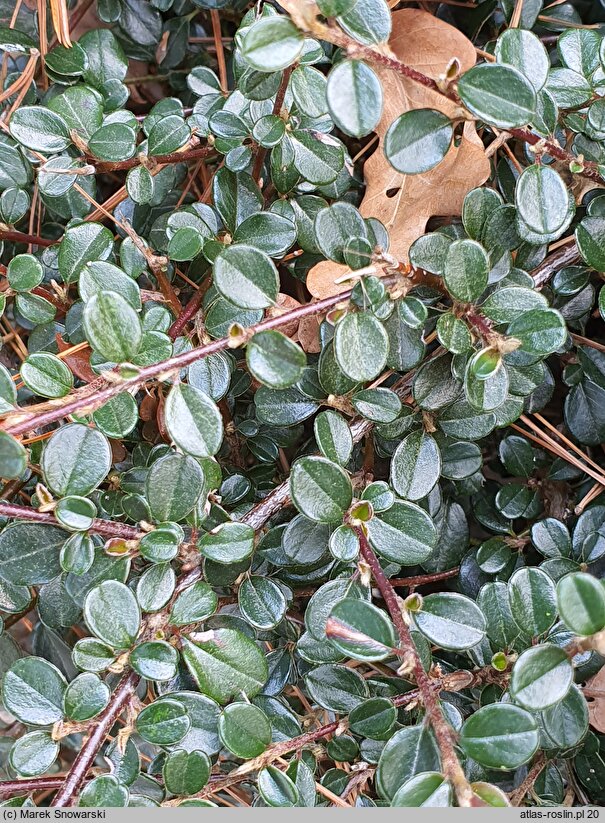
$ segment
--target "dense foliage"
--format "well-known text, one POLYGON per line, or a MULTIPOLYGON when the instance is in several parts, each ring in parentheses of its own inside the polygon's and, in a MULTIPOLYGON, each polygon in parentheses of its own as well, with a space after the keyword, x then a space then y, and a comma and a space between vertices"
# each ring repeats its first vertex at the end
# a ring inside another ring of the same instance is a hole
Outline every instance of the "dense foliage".
POLYGON ((0 130, 1 356, 0 369, 0 575, 2 714, 0 798, 8 805, 152 806, 605 805, 605 588, 600 581, 605 565, 605 289, 605 3, 520 0, 400 4, 395 0, 98 0, 0 1, 2 69, 0 130))

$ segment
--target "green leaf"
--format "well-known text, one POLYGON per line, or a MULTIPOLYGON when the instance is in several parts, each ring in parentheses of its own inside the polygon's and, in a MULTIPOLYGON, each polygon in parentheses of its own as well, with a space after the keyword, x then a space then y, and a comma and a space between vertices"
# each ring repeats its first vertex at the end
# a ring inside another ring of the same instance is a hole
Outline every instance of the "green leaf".
POLYGON ((589 722, 589 714, 587 702, 581 690, 574 684, 565 698, 559 703, 542 712, 540 718, 545 738, 542 748, 558 748, 563 750, 570 749, 578 745, 587 734, 589 722))
POLYGON ((526 288, 512 286, 500 288, 490 293, 481 305, 481 312, 496 324, 511 323, 520 313, 535 309, 548 308, 548 303, 543 295, 539 293, 526 288))
POLYGON ((78 286, 79 294, 86 303, 96 294, 103 292, 115 292, 121 295, 136 311, 140 311, 142 305, 140 289, 134 280, 121 269, 114 265, 103 261, 90 261, 81 270, 78 286))
POLYGON ((87 498, 78 496, 68 496, 58 501, 54 511, 56 519, 67 529, 71 531, 85 531, 93 525, 93 520, 97 513, 94 503, 87 498))
POLYGON ((290 494, 297 509, 309 519, 324 523, 339 522, 352 502, 352 486, 348 475, 337 465, 322 457, 302 457, 294 463, 290 477, 290 494))
POLYGON ((137 600, 142 610, 146 612, 157 612, 165 606, 172 596, 175 588, 175 574, 169 563, 156 563, 144 571, 137 581, 136 592, 137 600))
POLYGON ((125 438, 135 427, 139 418, 139 410, 135 400, 129 392, 124 392, 111 399, 100 408, 93 412, 93 420, 98 429, 109 438, 125 438))
POLYGON ((246 32, 242 45, 242 53, 246 61, 255 69, 262 72, 270 72, 279 71, 286 68, 298 59, 302 51, 304 43, 303 35, 290 19, 280 16, 271 16, 258 21, 246 32))
POLYGON ((443 160, 449 150, 453 135, 453 128, 450 119, 441 112, 431 109, 414 109, 403 114, 392 123, 385 137, 384 149, 385 155, 393 167, 402 174, 421 174, 430 170, 443 160))
POLYGON ((200 464, 190 456, 171 453, 154 462, 146 477, 146 496, 153 517, 160 522, 172 521, 177 522, 186 517, 193 509, 203 489, 204 477, 200 464))
POLYGON ((591 575, 583 572, 576 572, 565 576, 558 582, 556 592, 557 607, 561 618, 567 627, 576 634, 582 636, 595 634, 605 628, 605 589, 597 579, 591 575))
POLYGON ((389 339, 384 327, 380 321, 370 312, 352 312, 345 315, 336 325, 334 340, 334 350, 339 366, 346 375, 357 382, 365 382, 374 379, 385 367, 389 349, 389 339))
POLYGON ((219 524, 213 531, 203 535, 198 542, 198 546, 202 554, 215 562, 223 564, 230 564, 240 562, 252 554, 254 547, 254 530, 248 525, 232 521, 219 524))
POLYGON ((69 284, 77 281, 85 264, 91 261, 106 260, 110 255, 113 249, 113 235, 108 229, 97 223, 86 222, 68 228, 61 241, 59 248, 58 262, 59 270, 64 281, 69 284))
POLYGON ((330 613, 326 626, 326 634, 331 643, 341 652, 351 658, 364 661, 377 661, 385 659, 391 653, 391 649, 397 645, 397 639, 393 625, 385 613, 370 603, 351 598, 345 598, 335 605, 330 613))
MULTIPOLYGON (((69 129, 78 133, 80 137, 86 140, 101 126, 103 118, 103 108, 99 96, 91 88, 79 85, 67 88, 67 89, 50 100, 48 104, 50 110, 62 118, 69 129)), ((69 168, 69 166, 57 166, 61 168, 69 168)), ((60 159, 58 158, 51 158, 51 161, 60 159)))
POLYGON ((92 718, 99 714, 109 702, 110 694, 110 688, 94 673, 84 673, 77 676, 68 686, 64 695, 64 708, 66 716, 74 722, 83 722, 92 718))
POLYGON ((350 429, 343 417, 338 413, 332 410, 327 410, 317 415, 314 422, 314 433, 317 444, 323 456, 328 460, 343 466, 347 464, 351 456, 353 448, 353 441, 350 429))
POLYGON ((281 588, 274 582, 266 577, 256 576, 250 576, 243 581, 238 591, 238 605, 244 619, 251 625, 257 629, 265 631, 276 627, 284 617, 286 613, 287 604, 285 596, 281 588))
POLYGON ((171 114, 158 120, 149 132, 148 141, 148 153, 151 155, 158 155, 170 154, 176 151, 185 145, 190 138, 191 132, 189 127, 181 116, 175 114, 171 114))
POLYGON ((248 703, 233 703, 224 709, 219 719, 218 731, 222 742, 236 757, 248 760, 258 756, 267 748, 272 738, 271 725, 265 713, 258 707, 248 703))
POLYGON ((567 332, 565 322, 560 313, 554 309, 533 309, 518 316, 508 327, 507 332, 508 336, 515 338, 521 341, 519 352, 534 360, 551 354, 563 346, 567 338, 567 332))
POLYGON ((547 51, 538 37, 530 31, 522 28, 510 28, 504 31, 499 37, 496 44, 495 55, 498 62, 509 65, 519 70, 533 86, 537 93, 546 82, 550 66, 550 62, 547 51))
POLYGON ((32 289, 40 284, 44 277, 44 271, 42 266, 38 259, 30 254, 20 254, 12 258, 7 267, 7 276, 10 286, 17 291, 27 291, 32 289))
POLYGON ((189 730, 191 723, 187 710, 183 704, 176 700, 169 698, 163 698, 157 700, 144 708, 138 715, 136 722, 136 729, 143 739, 150 743, 163 746, 175 744, 182 740, 189 730))
POLYGON ((190 672, 201 692, 222 704, 226 704, 235 696, 243 692, 248 697, 252 697, 260 691, 266 682, 268 674, 267 662, 263 653, 254 642, 236 629, 221 628, 198 635, 190 635, 191 639, 183 638, 181 653, 190 672))
POLYGON ((37 47, 37 42, 25 32, 14 27, 4 26, 0 26, 0 49, 10 53, 14 52, 29 53, 30 49, 37 47))
POLYGON ((235 245, 227 247, 219 253, 214 264, 214 281, 217 289, 224 297, 235 305, 245 309, 263 309, 275 304, 279 290, 279 275, 273 262, 265 253, 251 246, 243 245, 235 245))
POLYGON ((119 363, 132 361, 139 349, 142 338, 142 328, 138 314, 121 295, 113 291, 100 291, 92 296, 86 304, 84 312, 84 327, 87 339, 96 352, 109 361, 119 363))
POLYGON ((582 257, 586 263, 597 271, 601 272, 605 271, 605 217, 594 217, 588 216, 583 218, 576 229, 575 235, 578 248, 582 257))
POLYGON ((351 732, 362 737, 380 740, 387 736, 395 724, 397 717, 397 711, 389 699, 382 697, 375 697, 367 700, 360 704, 352 710, 349 716, 349 728, 351 732))
POLYGON ((376 44, 388 41, 391 30, 391 12, 385 0, 358 0, 352 8, 339 16, 338 23, 349 35, 359 42, 367 44, 376 44))
POLYGON ((67 685, 65 678, 58 668, 40 657, 30 656, 19 659, 9 668, 4 677, 2 688, 3 703, 7 710, 23 723, 28 725, 47 726, 63 719, 63 700, 67 685))
POLYGON ((216 611, 218 604, 218 597, 209 585, 204 581, 199 581, 182 591, 175 600, 170 612, 170 623, 177 626, 187 625, 205 620, 216 611))
POLYGON ((358 210, 350 204, 345 202, 338 202, 326 208, 320 208, 315 217, 313 228, 317 245, 326 257, 340 263, 346 263, 345 254, 352 239, 357 238, 365 239, 367 232, 366 225, 358 210))
POLYGON ((59 557, 61 547, 67 538, 68 533, 56 527, 39 523, 17 522, 5 527, 0 534, 0 578, 10 583, 22 585, 38 585, 48 583, 61 573, 59 557))
POLYGON ((392 801, 399 788, 416 775, 427 772, 439 771, 441 767, 438 747, 428 724, 412 725, 398 730, 388 741, 381 752, 376 772, 376 784, 378 792, 383 798, 392 801))
POLYGON ((62 397, 68 394, 73 387, 74 379, 72 373, 66 364, 53 354, 42 352, 32 354, 22 363, 20 372, 24 383, 31 391, 43 397, 52 398, 62 397))
POLYGON ((33 731, 22 736, 12 744, 9 755, 9 762, 12 768, 21 777, 30 777, 43 774, 49 770, 55 761, 59 753, 59 743, 53 739, 49 732, 41 731, 33 731))
POLYGON ((130 169, 126 177, 126 188, 129 196, 133 201, 139 205, 144 205, 150 202, 153 198, 155 186, 154 178, 146 167, 141 165, 130 169))
POLYGON ((509 593, 512 615, 519 628, 520 632, 531 637, 535 637, 546 632, 556 621, 557 610, 554 585, 550 577, 544 572, 536 568, 523 568, 517 570, 508 581, 509 593))
POLYGON ((246 349, 246 363, 253 377, 263 384, 275 389, 285 389, 295 384, 301 379, 306 363, 306 356, 302 349, 282 333, 270 330, 255 334, 248 343, 246 349))
POLYGON ((525 169, 518 179, 515 191, 515 203, 519 216, 530 229, 539 234, 555 234, 567 224, 569 215, 567 187, 565 183, 557 171, 548 166, 535 164, 525 169))
POLYGON ((476 66, 465 72, 458 81, 457 89, 462 102, 471 112, 491 125, 506 129, 519 127, 531 122, 536 106, 536 96, 532 84, 517 69, 510 66, 493 63, 476 66))
POLYGON ((343 146, 335 138, 322 135, 317 132, 300 130, 289 133, 293 151, 293 161, 297 171, 309 182, 315 185, 327 185, 333 182, 344 167, 345 159, 343 146))
POLYGON ((356 60, 345 60, 336 65, 329 74, 326 92, 330 115, 338 128, 346 134, 355 137, 363 137, 374 130, 381 118, 383 106, 383 96, 381 83, 373 70, 363 62, 356 60))
POLYGON ((489 768, 514 770, 529 761, 537 750, 540 738, 537 724, 533 717, 525 710, 512 705, 502 704, 487 705, 474 713, 465 721, 460 734, 460 744, 464 752, 480 764, 489 768))
POLYGON ((431 556, 437 544, 437 532, 430 516, 416 504, 397 501, 388 510, 372 518, 367 525, 368 537, 374 549, 383 557, 390 561, 404 565, 415 565, 423 562, 431 556))
POLYGON ((20 477, 27 468, 28 455, 24 446, 8 434, 4 432, 0 432, 0 476, 7 479, 20 477))
POLYGON ((318 0, 317 4, 322 15, 326 17, 336 17, 346 13, 352 9, 355 4, 356 0, 318 0))
POLYGON ((592 88, 590 82, 579 73, 565 67, 557 67, 550 70, 545 88, 550 94, 559 108, 574 108, 579 107, 590 99, 592 94, 592 88))
MULTIPOLYGON (((233 243, 250 245, 272 257, 278 257, 285 253, 292 246, 296 239, 296 231, 293 221, 272 212, 259 212, 250 216, 238 225, 233 237, 233 243)), ((279 121, 283 126, 283 121, 279 121)))
POLYGON ((132 667, 140 676, 152 681, 166 681, 172 679, 176 674, 178 659, 178 654, 172 646, 164 641, 157 640, 138 644, 129 656, 129 662, 132 667))
POLYGON ((134 129, 123 123, 116 122, 103 125, 93 133, 88 142, 88 147, 94 156, 102 160, 114 162, 128 159, 135 154, 136 146, 136 135, 134 129))
POLYGON ((292 72, 290 83, 290 87, 296 106, 302 114, 315 118, 323 117, 328 111, 328 105, 326 99, 326 93, 327 81, 325 75, 311 66, 301 65, 292 72))
POLYGON ((305 684, 313 700, 328 711, 347 713, 351 711, 363 700, 369 696, 369 690, 365 681, 358 672, 344 666, 326 664, 318 667, 309 672, 305 678, 305 684))
POLYGON ((116 580, 106 580, 89 592, 84 603, 84 618, 90 630, 104 643, 117 650, 126 649, 134 643, 140 628, 140 610, 134 595, 128 586, 116 580))
POLYGON ((10 122, 10 132, 13 137, 26 148, 45 153, 58 153, 69 146, 71 141, 67 124, 59 115, 42 106, 22 106, 14 112, 10 122))
POLYGON ((257 778, 259 793, 266 804, 271 807, 293 807, 298 805, 299 801, 299 794, 295 784, 288 775, 278 769, 274 766, 270 765, 260 771, 257 778))
POLYGON ((510 694, 514 701, 529 711, 537 711, 548 708, 563 699, 568 693, 573 681, 573 669, 565 651, 551 644, 542 644, 526 650, 517 660, 512 671, 510 686, 510 694))
POLYGON ((119 807, 125 807, 128 805, 129 791, 125 786, 121 785, 115 776, 107 774, 95 778, 85 785, 80 793, 78 806, 83 807, 99 808, 108 807, 112 808, 119 807))
POLYGON ((168 753, 163 768, 163 778, 167 791, 176 796, 187 796, 194 795, 202 789, 209 781, 212 764, 206 752, 196 750, 189 752, 181 749, 168 753))
POLYGON ((482 246, 474 240, 457 240, 450 245, 447 252, 443 276, 449 293, 458 300, 465 302, 472 302, 481 296, 487 285, 490 266, 487 254, 482 246))
POLYGON ((85 638, 76 642, 72 652, 72 656, 74 663, 79 668, 91 672, 101 672, 107 669, 114 661, 115 655, 112 649, 106 645, 93 638, 85 638))
POLYGON ((54 432, 47 442, 42 454, 41 465, 46 485, 58 496, 76 495, 85 496, 98 486, 105 478, 111 467, 111 450, 108 440, 102 433, 81 424, 69 424, 54 432))
POLYGON ((393 455, 391 466, 391 484, 398 495, 407 500, 416 501, 426 496, 438 481, 441 471, 441 454, 436 442, 431 435, 419 430, 408 435, 401 442, 393 455))
POLYGON ((486 632, 486 626, 485 619, 480 609, 469 597, 456 593, 439 593, 428 595, 423 601, 422 609, 414 614, 414 620, 419 631, 433 643, 443 649, 462 650, 469 649, 481 642, 486 632))
POLYGON ((391 802, 391 807, 450 807, 452 803, 452 788, 440 772, 422 772, 403 784, 396 792, 391 802))
POLYGON ((397 394, 392 390, 379 387, 380 388, 368 389, 357 392, 350 398, 353 406, 357 412, 373 422, 382 423, 389 423, 394 421, 398 417, 401 412, 402 404, 397 394))
POLYGON ((221 414, 213 400, 203 392, 191 385, 179 384, 174 386, 167 397, 164 411, 167 430, 173 440, 184 452, 195 457, 211 457, 219 450, 223 437, 223 424, 221 414))

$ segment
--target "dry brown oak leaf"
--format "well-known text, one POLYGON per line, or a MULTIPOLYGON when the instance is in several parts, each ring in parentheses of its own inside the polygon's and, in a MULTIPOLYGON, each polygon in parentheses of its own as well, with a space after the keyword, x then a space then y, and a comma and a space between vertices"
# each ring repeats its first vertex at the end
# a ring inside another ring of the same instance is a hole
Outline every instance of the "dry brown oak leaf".
MULTIPOLYGON (((395 119, 406 111, 422 108, 436 109, 451 117, 455 114, 457 105, 440 94, 386 68, 374 67, 383 85, 384 107, 382 118, 376 130, 381 143, 364 167, 367 190, 359 210, 364 217, 375 217, 382 221, 388 229, 391 239, 390 254, 407 263, 410 244, 424 233, 429 217, 459 215, 465 195, 472 189, 482 184, 490 175, 490 163, 472 122, 466 122, 459 147, 452 146, 445 159, 429 172, 417 175, 402 175, 394 169, 385 157, 382 146, 386 132, 395 119)), ((404 9, 393 14, 393 27, 389 45, 392 52, 401 61, 436 80, 445 73, 452 59, 456 58, 463 73, 476 63, 476 52, 471 42, 457 29, 422 10, 404 9)), ((350 269, 326 260, 309 271, 307 285, 312 295, 320 299, 350 288, 350 283, 334 283, 350 269)))
POLYGON ((584 695, 588 702, 589 720, 591 726, 596 730, 605 734, 605 668, 602 668, 599 672, 587 681, 583 691, 584 695))

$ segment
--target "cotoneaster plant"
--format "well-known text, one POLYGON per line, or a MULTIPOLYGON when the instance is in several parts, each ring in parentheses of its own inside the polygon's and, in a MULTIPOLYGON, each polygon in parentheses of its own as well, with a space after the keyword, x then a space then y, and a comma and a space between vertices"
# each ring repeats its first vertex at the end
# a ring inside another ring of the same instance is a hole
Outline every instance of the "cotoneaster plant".
POLYGON ((0 4, 2 68, 0 143, 1 330, 0 417, 1 802, 6 806, 500 806, 605 805, 605 587, 605 353, 605 8, 603 3, 530 0, 418 4, 378 0, 79 0, 0 4))

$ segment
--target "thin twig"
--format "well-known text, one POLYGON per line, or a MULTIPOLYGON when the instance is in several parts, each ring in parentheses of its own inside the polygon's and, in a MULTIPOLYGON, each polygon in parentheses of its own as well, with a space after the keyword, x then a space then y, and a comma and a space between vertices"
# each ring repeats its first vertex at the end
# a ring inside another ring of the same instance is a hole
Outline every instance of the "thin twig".
MULTIPOLYGON (((52 513, 44 513, 30 507, 15 504, 0 502, 0 516, 13 519, 17 519, 60 526, 52 513)), ((135 540, 140 539, 143 533, 132 526, 114 521, 95 518, 89 530, 107 537, 118 537, 127 540, 135 540)))
POLYGON ((393 578, 389 581, 393 587, 417 587, 438 582, 456 577, 459 574, 460 568, 459 566, 445 571, 428 574, 409 577, 397 578, 393 578))
MULTIPOLYGON (((44 426, 84 409, 89 413, 99 408, 112 398, 127 390, 137 389, 150 379, 166 379, 192 363, 216 353, 233 347, 232 337, 225 337, 179 354, 161 362, 140 369, 134 376, 108 385, 93 393, 89 383, 84 394, 75 393, 64 398, 60 403, 55 401, 50 409, 47 404, 41 404, 42 410, 34 406, 7 415, 0 429, 13 435, 23 434, 41 426, 44 426)), ((305 317, 322 313, 350 299, 353 290, 349 290, 340 294, 296 308, 279 316, 266 319, 244 331, 244 336, 246 340, 259 332, 277 328, 305 317)), ((386 276, 383 281, 388 286, 396 282, 396 276, 386 276)))
POLYGON ((88 772, 93 763, 102 744, 121 713, 134 695, 140 679, 139 675, 132 671, 124 676, 111 696, 110 702, 103 712, 97 717, 91 725, 91 731, 82 746, 64 782, 51 803, 51 807, 66 807, 71 805, 85 779, 88 772))
POLYGON ((359 540, 361 554, 368 566, 385 602, 414 676, 440 751, 444 775, 452 784, 459 806, 468 807, 483 804, 474 794, 457 757, 450 727, 443 714, 435 686, 425 671, 411 635, 410 629, 404 618, 399 599, 391 583, 386 576, 372 548, 362 527, 358 526, 354 528, 359 540))
POLYGON ((533 786, 536 780, 546 765, 547 761, 543 753, 540 753, 536 758, 535 762, 524 781, 522 783, 510 796, 511 805, 515 807, 520 806, 526 794, 533 786))

